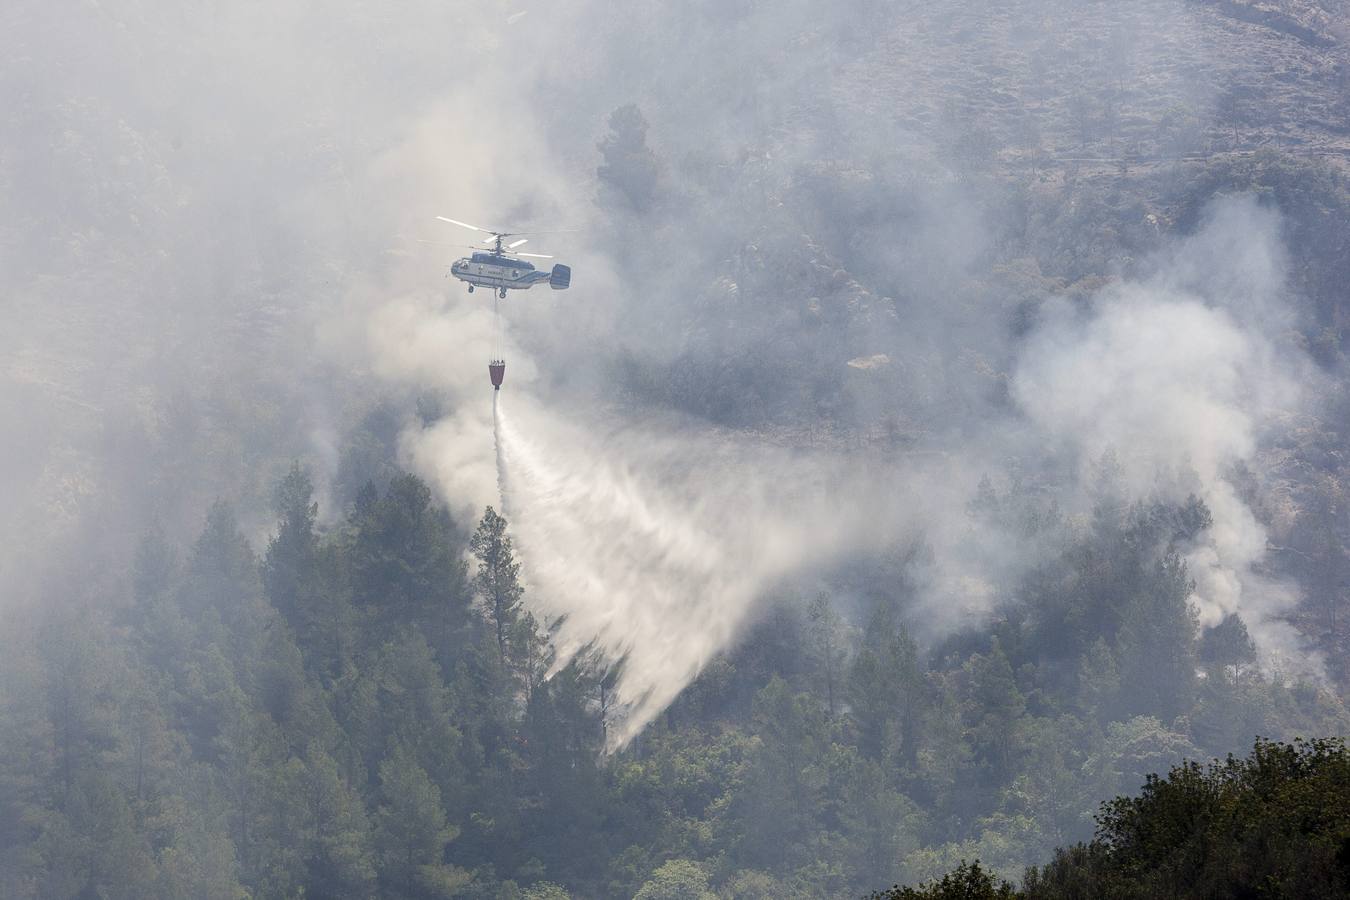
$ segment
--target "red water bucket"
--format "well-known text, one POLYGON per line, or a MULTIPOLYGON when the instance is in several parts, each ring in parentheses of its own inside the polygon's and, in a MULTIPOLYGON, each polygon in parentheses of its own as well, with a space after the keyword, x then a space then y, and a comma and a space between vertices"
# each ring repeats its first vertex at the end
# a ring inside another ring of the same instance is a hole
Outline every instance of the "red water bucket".
POLYGON ((491 382, 495 390, 499 390, 504 378, 505 366, 504 360, 491 360, 489 363, 489 371, 491 382))

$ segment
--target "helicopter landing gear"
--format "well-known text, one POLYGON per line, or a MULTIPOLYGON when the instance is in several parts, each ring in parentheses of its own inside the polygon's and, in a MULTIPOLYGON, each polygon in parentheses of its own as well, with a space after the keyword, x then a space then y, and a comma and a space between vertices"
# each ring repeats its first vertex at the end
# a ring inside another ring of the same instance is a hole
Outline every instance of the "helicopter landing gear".
POLYGON ((499 299, 505 299, 508 291, 504 288, 499 288, 498 295, 499 299))
POLYGON ((474 291, 474 286, 469 284, 468 289, 468 293, 473 293, 474 291))

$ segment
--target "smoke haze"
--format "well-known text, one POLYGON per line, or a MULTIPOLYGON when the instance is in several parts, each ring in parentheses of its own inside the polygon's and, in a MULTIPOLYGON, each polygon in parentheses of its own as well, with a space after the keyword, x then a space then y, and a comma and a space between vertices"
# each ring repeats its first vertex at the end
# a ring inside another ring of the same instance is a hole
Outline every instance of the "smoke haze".
MULTIPOLYGON (((185 528, 215 494, 262 500, 287 455, 311 460, 327 497, 338 466, 334 442, 367 402, 391 396, 402 408, 402 458, 432 479, 463 524, 499 495, 484 364, 493 326, 487 304, 440 278, 455 250, 417 245, 417 239, 463 241, 436 213, 497 225, 577 230, 534 245, 575 267, 572 290, 506 302, 508 370, 501 451, 510 510, 538 609, 559 625, 563 658, 593 643, 623 669, 630 732, 638 728, 743 631, 780 583, 885 543, 923 540, 935 554, 916 603, 919 629, 936 638, 988 614, 1008 577, 1035 564, 1037 552, 970 520, 965 506, 981 479, 1034 463, 1067 511, 1086 513, 1091 469, 1107 450, 1120 459, 1130 499, 1195 491, 1211 506, 1216 525, 1188 554, 1202 625, 1239 611, 1264 650, 1296 666, 1300 639, 1285 620, 1297 593, 1265 571, 1265 530, 1230 480, 1237 464, 1261 478, 1267 450, 1307 403, 1310 366, 1291 341, 1279 215, 1247 198, 1220 202, 1195 234, 1154 250, 1145 261, 1105 259, 1123 277, 1101 290, 1040 298, 1023 333, 1013 334, 1006 307, 970 291, 1002 239, 1010 204, 988 199, 971 135, 1019 129, 1015 119, 974 106, 976 87, 1042 97, 1047 135, 1072 134, 1074 96, 1042 66, 1036 24, 1053 21, 1076 37, 1051 69, 1096 83, 1153 73, 1156 95, 1207 110, 1223 77, 1195 79, 1186 66, 1205 55, 1188 5, 1168 2, 1076 15, 1074 3, 1018 3, 987 17, 954 4, 908 4, 907 29, 873 34, 877 5, 647 5, 619 18, 603 3, 485 13, 477 6, 417 4, 414 13, 373 8, 336 19, 303 5, 233 5, 201 18, 158 10, 134 29, 91 7, 60 21, 36 3, 10 9, 6 98, 13 110, 4 197, 23 223, 5 232, 6 380, 0 395, 8 547, 0 577, 16 598, 22 573, 82 521, 90 533, 134 535, 156 520, 185 528), (647 112, 660 176, 646 216, 597 206, 595 145, 614 106, 634 101, 647 112), (682 393, 610 393, 616 372, 633 359, 660 375, 710 372, 682 393), (410 413, 410 397, 431 391, 446 412, 428 425, 410 413), (812 431, 816 408, 840 395, 850 415, 812 431), (850 436, 890 428, 900 442, 850 450, 850 436), (268 407, 251 432, 203 453, 241 426, 251 403, 268 407), (948 53, 954 80, 937 83, 922 60, 948 53), (112 167, 125 174, 115 192, 99 176, 112 167), (778 292, 779 302, 753 307, 742 298, 778 292), (262 371, 294 375, 281 389, 262 371), (65 125, 42 124, 55 107, 65 125)), ((244 509, 255 540, 269 527, 260 509, 244 509)))
POLYGON ((537 898, 686 896, 804 900, 935 878, 969 859, 1008 879, 1092 834, 1098 805, 1177 763, 1350 730, 1350 453, 1350 7, 1347 0, 1007 0, 684 0, 222 2, 4 0, 0 29, 0 896, 537 898), (531 234, 523 249, 572 267, 570 289, 469 293, 448 269, 481 235, 436 217, 531 234), (519 570, 502 558, 490 506, 503 513, 519 570), (486 363, 503 356, 506 383, 494 394, 486 363))

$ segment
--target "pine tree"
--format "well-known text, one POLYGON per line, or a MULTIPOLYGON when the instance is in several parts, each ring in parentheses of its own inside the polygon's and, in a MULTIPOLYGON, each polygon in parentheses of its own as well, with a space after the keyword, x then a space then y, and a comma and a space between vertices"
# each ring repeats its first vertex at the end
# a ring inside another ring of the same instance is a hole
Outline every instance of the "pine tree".
POLYGON ((358 497, 351 521, 355 534, 347 557, 356 603, 365 610, 378 613, 376 621, 381 627, 371 636, 382 640, 404 623, 421 626, 436 645, 438 658, 447 665, 457 647, 457 639, 467 616, 465 570, 451 539, 451 524, 447 512, 433 504, 430 490, 422 480, 411 474, 395 477, 382 496, 370 486, 358 497))
POLYGON ((845 655, 843 646, 842 623, 838 614, 833 608, 829 595, 821 591, 808 605, 808 617, 810 624, 811 647, 820 680, 823 684, 829 717, 833 719, 836 712, 836 692, 845 655))
POLYGON ((1196 615, 1189 602, 1194 587, 1183 560, 1175 550, 1168 550, 1143 579, 1142 589, 1131 598, 1122 623, 1118 656, 1122 662, 1122 683, 1129 685, 1133 713, 1156 716, 1166 722, 1183 713, 1193 700, 1195 680, 1194 639, 1197 628, 1196 615))
POLYGON ((515 560, 511 538, 506 534, 507 522, 489 505, 469 544, 470 550, 480 563, 474 582, 475 589, 484 602, 489 620, 495 630, 501 664, 506 665, 508 640, 520 614, 520 606, 524 591, 519 580, 520 565, 515 560))
POLYGON ((924 682, 919 668, 917 647, 897 617, 893 604, 883 601, 869 623, 863 644, 859 649, 849 672, 847 688, 853 719, 859 733, 858 745, 864 754, 874 759, 882 759, 890 751, 908 766, 914 763, 918 748, 918 733, 924 696, 924 682))
POLYGON ((300 634, 305 630, 302 618, 309 603, 308 593, 312 591, 318 552, 318 540, 315 528, 318 508, 313 499, 313 487, 308 473, 296 462, 278 484, 274 492, 274 509, 279 518, 277 534, 270 540, 262 568, 262 578, 268 599, 300 634))
POLYGON ((194 547, 189 561, 187 591, 184 606, 191 610, 210 611, 219 615, 222 622, 236 631, 257 625, 260 615, 258 604, 260 589, 257 561, 246 539, 240 530, 232 506, 219 500, 210 508, 204 529, 194 547))
POLYGON ((999 641, 995 638, 989 654, 972 656, 966 663, 965 670, 969 690, 967 716, 973 745, 978 753, 1000 779, 1008 774, 1012 762, 1016 725, 1026 709, 1024 696, 1018 687, 1016 677, 999 641))
POLYGON ((458 835, 458 829, 448 824, 441 802, 441 793, 412 755, 397 743, 388 757, 379 766, 379 778, 382 801, 377 817, 376 842, 379 850, 381 879, 388 887, 404 896, 427 894, 434 896, 449 896, 457 883, 462 884, 468 878, 443 861, 443 848, 458 835))
POLYGON ((659 174, 658 160, 646 143, 647 122, 637 105, 629 104, 615 109, 608 119, 609 133, 598 145, 604 161, 596 172, 602 187, 602 196, 615 206, 642 214, 651 207, 659 174))

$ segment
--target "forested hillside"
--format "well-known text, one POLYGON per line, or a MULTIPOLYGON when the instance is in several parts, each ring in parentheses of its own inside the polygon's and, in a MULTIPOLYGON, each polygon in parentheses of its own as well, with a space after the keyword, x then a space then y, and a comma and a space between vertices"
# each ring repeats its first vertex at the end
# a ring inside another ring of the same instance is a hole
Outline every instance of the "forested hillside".
MULTIPOLYGON (((1016 588, 1023 601, 996 619, 922 652, 904 626, 902 583, 877 578, 855 626, 838 616, 828 596, 784 597, 734 652, 713 662, 671 709, 621 753, 604 755, 610 682, 601 669, 574 663, 547 679, 549 636, 527 611, 506 521, 489 508, 470 536, 458 531, 414 475, 363 488, 343 521, 319 528, 309 477, 296 467, 277 486, 275 536, 255 555, 227 504, 213 506, 199 535, 181 556, 162 534, 145 537, 133 563, 126 602, 94 597, 28 620, 5 654, 0 794, 6 896, 210 897, 270 896, 538 897, 855 896, 878 884, 927 878, 968 858, 1008 874, 1091 832, 1095 804, 1182 760, 1218 755, 1253 735, 1340 734, 1350 726, 1345 706, 1326 689, 1263 674, 1240 618, 1198 633, 1179 549, 1211 523, 1202 502, 1121 505, 1105 480, 1094 520, 1066 532, 1063 552, 1016 588)), ((1030 528, 1066 529, 1054 516, 1030 516, 1025 496, 989 493, 971 515, 1021 515, 1030 528)))
POLYGON ((622 15, 594 0, 505 9, 429 0, 398 4, 88 2, 67 8, 22 0, 0 8, 0 687, 0 898, 858 898, 895 883, 1059 897, 1112 878, 1125 896, 1224 888, 1226 878, 1300 872, 1285 894, 1334 885, 1339 819, 1318 798, 1344 779, 1344 753, 1350 680, 1350 11, 1342 0, 1072 0, 633 3, 622 15), (537 232, 530 245, 574 267, 568 291, 531 290, 500 305, 442 275, 459 250, 436 215, 537 232), (1256 792, 1325 829, 1305 844, 1256 792), (494 400, 484 362, 500 351, 509 374, 494 400))

